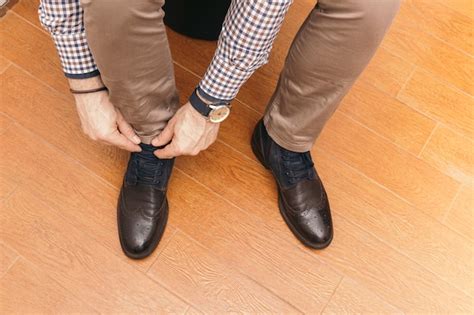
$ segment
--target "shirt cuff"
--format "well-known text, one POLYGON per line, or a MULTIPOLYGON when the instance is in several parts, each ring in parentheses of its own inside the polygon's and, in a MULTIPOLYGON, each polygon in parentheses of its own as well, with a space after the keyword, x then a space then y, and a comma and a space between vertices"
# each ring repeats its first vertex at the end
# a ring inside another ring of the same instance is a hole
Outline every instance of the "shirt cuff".
POLYGON ((206 95, 219 100, 229 101, 235 98, 241 86, 245 83, 255 70, 253 67, 244 69, 233 62, 225 59, 218 55, 215 55, 211 63, 199 85, 200 88, 206 95))
POLYGON ((68 34, 58 34, 52 35, 61 63, 65 76, 71 78, 86 78, 95 76, 99 74, 99 72, 91 52, 87 43, 86 37, 84 32, 80 33, 68 34))

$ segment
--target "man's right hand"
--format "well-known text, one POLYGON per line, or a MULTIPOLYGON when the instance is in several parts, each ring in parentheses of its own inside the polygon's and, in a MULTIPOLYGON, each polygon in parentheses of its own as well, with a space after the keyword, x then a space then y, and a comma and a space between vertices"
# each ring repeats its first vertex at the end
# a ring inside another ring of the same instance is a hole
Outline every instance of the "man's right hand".
MULTIPOLYGON (((74 94, 78 114, 80 119, 83 132, 93 140, 97 140, 107 144, 116 146, 122 149, 133 152, 141 152, 139 144, 140 140, 130 124, 126 122, 119 110, 110 102, 107 90, 98 92, 83 94, 74 94)), ((75 90, 85 90, 97 88, 103 86, 99 76, 94 78, 75 80, 69 79, 70 87, 75 90)))

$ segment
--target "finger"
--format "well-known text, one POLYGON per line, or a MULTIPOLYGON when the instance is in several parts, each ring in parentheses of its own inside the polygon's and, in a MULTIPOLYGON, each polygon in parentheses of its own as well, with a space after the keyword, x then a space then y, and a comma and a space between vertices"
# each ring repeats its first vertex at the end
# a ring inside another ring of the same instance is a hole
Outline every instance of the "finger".
POLYGON ((141 152, 141 148, 119 132, 118 130, 115 130, 105 141, 111 144, 128 151, 133 152, 141 152))
POLYGON ((137 136, 131 125, 127 122, 125 120, 120 112, 121 111, 117 111, 117 124, 118 128, 122 134, 133 142, 133 143, 138 144, 141 142, 140 138, 137 136))
POLYGON ((170 159, 172 158, 180 155, 175 144, 172 142, 169 144, 161 149, 155 150, 154 153, 158 158, 163 159, 170 159))
POLYGON ((174 121, 175 120, 171 119, 166 126, 157 137, 156 137, 151 141, 152 145, 158 147, 158 146, 162 146, 170 142, 173 137, 174 133, 174 121))

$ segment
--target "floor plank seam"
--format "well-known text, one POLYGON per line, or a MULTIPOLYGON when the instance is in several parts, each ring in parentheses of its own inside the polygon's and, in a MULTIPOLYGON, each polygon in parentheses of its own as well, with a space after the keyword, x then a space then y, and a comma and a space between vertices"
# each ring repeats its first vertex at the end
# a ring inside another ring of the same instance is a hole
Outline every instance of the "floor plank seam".
POLYGON ((320 314, 323 314, 325 310, 330 303, 334 295, 336 294, 337 290, 341 284, 343 280, 348 276, 344 275, 339 281, 334 289, 332 293, 328 299, 328 300, 320 312, 320 314))
MULTIPOLYGON (((474 95, 470 93, 453 83, 443 78, 432 72, 428 69, 427 68, 420 65, 418 61, 414 62, 413 62, 394 52, 392 52, 393 55, 399 58, 403 61, 411 64, 415 64, 416 68, 420 71, 422 71, 426 73, 431 77, 447 86, 456 90, 463 93, 464 94, 471 97, 474 97, 474 95)), ((390 48, 385 46, 386 45, 382 44, 382 47, 387 50, 391 49, 390 48)), ((404 89, 400 89, 399 92, 403 90, 404 89)), ((398 99, 398 92, 396 98, 398 99)))
POLYGON ((440 221, 445 225, 449 214, 452 210, 457 199, 465 185, 466 184, 461 184, 453 197, 453 198, 450 203, 446 210, 444 212, 440 221))
MULTIPOLYGON (((44 29, 43 28, 36 25, 29 20, 18 13, 14 10, 14 6, 15 6, 14 4, 13 7, 8 10, 9 11, 13 14, 15 15, 22 20, 36 29, 49 36, 51 36, 49 32, 48 32, 44 29)), ((39 20, 39 15, 38 17, 38 22, 39 20)))
MULTIPOLYGON (((6 269, 3 273, 2 275, 1 273, 0 280, 1 280, 5 277, 10 270, 17 262, 20 258, 22 258, 15 249, 15 251, 17 255, 14 259, 6 269)), ((9 246, 12 248, 14 247, 9 246)))
POLYGON ((421 156, 423 153, 426 147, 429 143, 437 129, 439 129, 440 122, 436 122, 435 126, 433 128, 425 141, 425 142, 420 150, 420 151, 416 156, 417 158, 422 160, 421 156))
POLYGON ((161 247, 158 254, 149 265, 144 272, 147 276, 149 276, 148 273, 151 268, 158 260, 161 255, 172 241, 174 238, 178 230, 178 228, 173 226, 170 223, 169 226, 172 226, 174 229, 167 242, 163 244, 160 242, 159 246, 161 247))
MULTIPOLYGON (((393 245, 377 236, 370 231, 363 229, 363 227, 352 221, 344 218, 341 218, 346 221, 350 224, 359 228, 363 230, 372 237, 374 238, 403 257, 409 260, 413 264, 419 267, 426 272, 432 275, 436 278, 448 285, 453 289, 463 293, 468 296, 472 297, 470 292, 465 291, 449 280, 441 276, 415 260, 409 255, 403 252, 393 245)), ((349 277, 351 275, 346 275, 349 277)))
POLYGON ((12 62, 6 58, 2 56, 3 58, 7 60, 8 63, 1 69, 0 70, 0 75, 1 75, 6 71, 12 66, 12 62))

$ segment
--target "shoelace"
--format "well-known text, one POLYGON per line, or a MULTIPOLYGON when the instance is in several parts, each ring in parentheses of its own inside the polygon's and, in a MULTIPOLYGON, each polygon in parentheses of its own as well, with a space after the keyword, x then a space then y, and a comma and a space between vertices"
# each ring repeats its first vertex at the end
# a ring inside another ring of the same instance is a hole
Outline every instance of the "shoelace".
POLYGON ((289 151, 285 151, 282 155, 283 164, 285 173, 289 178, 289 182, 294 184, 303 179, 311 179, 314 175, 313 166, 315 165, 312 161, 311 156, 309 152, 300 153, 289 151))
POLYGON ((158 159, 153 153, 149 151, 143 150, 142 152, 136 153, 132 153, 132 171, 136 174, 137 182, 143 184, 160 184, 160 177, 162 174, 162 169, 164 162, 158 159))

